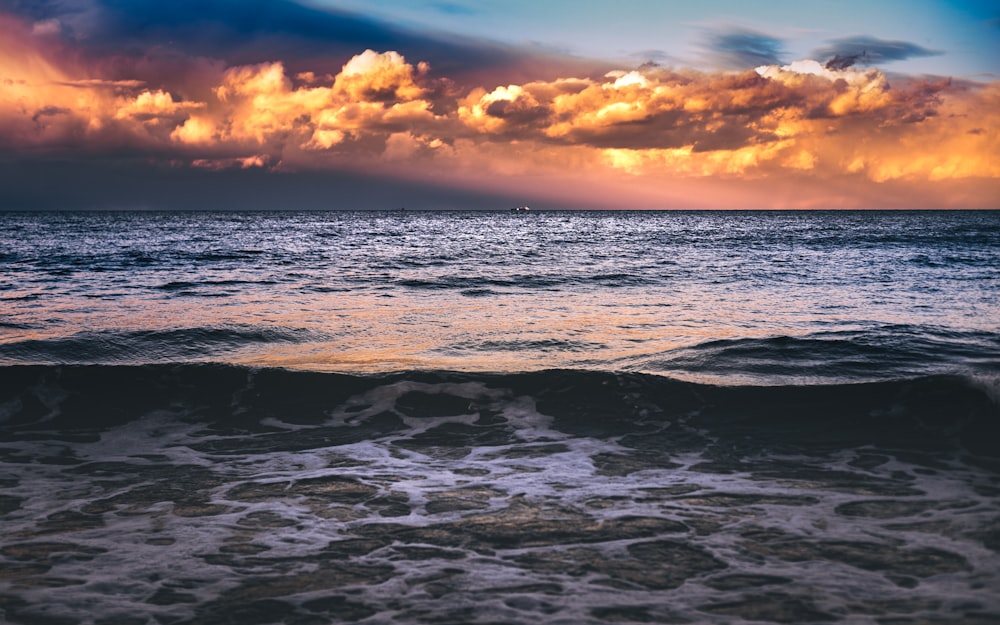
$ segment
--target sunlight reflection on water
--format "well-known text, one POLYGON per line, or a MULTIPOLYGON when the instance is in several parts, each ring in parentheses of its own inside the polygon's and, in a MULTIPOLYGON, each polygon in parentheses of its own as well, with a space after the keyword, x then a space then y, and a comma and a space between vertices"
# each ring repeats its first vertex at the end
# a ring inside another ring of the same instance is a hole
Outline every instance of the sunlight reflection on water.
MULTIPOLYGON (((496 213, 7 213, 0 221, 3 321, 0 327, 0 362, 142 362, 204 360, 357 372, 405 369, 526 370, 561 367, 661 371, 704 378, 714 374, 685 352, 681 367, 670 354, 717 340, 818 337, 862 350, 878 348, 878 342, 901 342, 902 370, 909 371, 936 353, 960 362, 997 346, 1000 283, 1000 212, 848 212, 496 213)), ((769 357, 801 358, 804 346, 769 345, 769 357)), ((838 355, 848 362, 869 357, 860 352, 838 355)), ((822 362, 827 343, 813 343, 822 362)))

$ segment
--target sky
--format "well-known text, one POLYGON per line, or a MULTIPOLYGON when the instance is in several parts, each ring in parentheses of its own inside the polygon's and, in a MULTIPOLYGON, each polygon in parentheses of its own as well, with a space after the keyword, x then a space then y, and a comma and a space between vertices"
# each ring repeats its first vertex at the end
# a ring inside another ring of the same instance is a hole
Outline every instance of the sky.
POLYGON ((399 0, 0 0, 0 209, 98 208, 127 209, 276 209, 507 208, 525 203, 537 208, 1000 208, 1000 6, 994 2, 884 1, 663 2, 399 0))

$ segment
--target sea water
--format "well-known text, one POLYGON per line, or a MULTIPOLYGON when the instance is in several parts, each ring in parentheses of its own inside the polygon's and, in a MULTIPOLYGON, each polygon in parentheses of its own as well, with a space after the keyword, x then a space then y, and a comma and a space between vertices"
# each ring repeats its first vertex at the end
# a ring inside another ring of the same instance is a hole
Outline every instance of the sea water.
POLYGON ((400 212, 148 213, 0 213, 0 363, 141 363, 206 361, 362 373, 404 370, 518 371, 563 368, 648 372, 722 384, 872 380, 935 373, 992 373, 1000 369, 1000 212, 771 211, 697 212, 400 212))
POLYGON ((185 213, 0 213, 0 620, 16 623, 154 624, 497 623, 993 623, 1000 620, 1000 422, 995 382, 1000 366, 1000 212, 861 212, 479 213, 475 212, 185 213))

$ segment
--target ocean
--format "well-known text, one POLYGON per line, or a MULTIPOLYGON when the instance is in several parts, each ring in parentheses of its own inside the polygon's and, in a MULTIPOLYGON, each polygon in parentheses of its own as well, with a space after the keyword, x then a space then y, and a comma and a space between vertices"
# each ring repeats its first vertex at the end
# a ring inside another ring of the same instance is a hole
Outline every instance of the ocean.
POLYGON ((451 624, 744 623, 971 624, 1000 623, 1000 211, 336 212, 135 212, 0 213, 0 622, 54 625, 417 623, 451 624))

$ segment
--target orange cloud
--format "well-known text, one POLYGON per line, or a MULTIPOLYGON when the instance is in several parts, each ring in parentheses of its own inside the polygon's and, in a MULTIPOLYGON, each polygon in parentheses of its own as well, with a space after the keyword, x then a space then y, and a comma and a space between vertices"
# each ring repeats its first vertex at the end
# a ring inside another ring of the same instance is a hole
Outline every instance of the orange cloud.
POLYGON ((371 135, 378 135, 384 141, 395 132, 417 128, 435 122, 430 102, 421 98, 426 91, 418 82, 429 69, 424 65, 412 66, 396 52, 377 53, 368 49, 347 62, 329 85, 317 85, 315 73, 297 76, 304 84, 296 87, 281 62, 231 68, 222 75, 221 84, 214 88, 215 99, 204 113, 193 115, 176 128, 171 137, 174 141, 189 145, 226 145, 232 150, 250 149, 254 151, 265 149, 277 163, 287 154, 294 158, 297 152, 330 150, 345 142, 362 140, 371 135))
POLYGON ((124 144, 169 163, 181 162, 203 168, 266 167, 287 170, 332 167, 375 168, 393 175, 443 179, 450 184, 509 186, 511 180, 541 190, 601 180, 651 202, 669 186, 704 181, 783 181, 782 189, 827 187, 827 197, 847 202, 837 184, 876 185, 905 180, 925 187, 951 180, 983 180, 996 191, 1000 173, 1000 83, 978 84, 888 77, 877 69, 832 69, 810 60, 737 72, 715 72, 649 67, 611 72, 600 78, 561 77, 459 91, 431 75, 426 63, 411 64, 400 53, 367 50, 346 61, 335 74, 324 68, 290 74, 281 61, 217 69, 174 83, 145 76, 109 75, 57 49, 59 24, 27 24, 0 16, 0 138, 6 150, 83 152, 119 150, 124 144))
POLYGON ((1000 177, 996 159, 989 157, 1000 149, 995 131, 1000 121, 996 83, 984 87, 951 85, 948 81, 903 80, 901 86, 893 88, 879 70, 830 70, 814 61, 800 61, 784 67, 767 66, 740 73, 706 73, 657 69, 611 73, 602 81, 561 81, 506 86, 470 93, 459 110, 461 121, 481 135, 494 135, 498 139, 589 146, 602 152, 606 166, 636 175, 769 177, 782 171, 820 175, 863 174, 873 181, 903 178, 937 180, 954 177, 1000 177))
POLYGON ((63 149, 86 150, 96 149, 104 143, 154 143, 164 141, 171 130, 191 112, 205 106, 199 102, 184 102, 165 91, 144 89, 144 80, 113 80, 91 75, 70 60, 60 59, 60 49, 49 50, 52 27, 30 28, 22 23, 0 15, 0 130, 8 149, 63 149))
POLYGON ((303 154, 329 151, 349 143, 345 150, 359 150, 375 156, 388 149, 390 159, 400 159, 400 133, 407 133, 419 145, 431 150, 444 145, 432 128, 448 121, 432 112, 432 101, 423 98, 427 89, 421 85, 429 69, 426 64, 411 65, 397 52, 378 53, 368 50, 350 59, 330 81, 305 72, 293 81, 280 61, 225 69, 215 85, 206 85, 204 101, 186 100, 168 88, 146 88, 145 80, 112 80, 57 60, 59 56, 48 52, 54 27, 35 28, 7 17, 0 20, 0 130, 9 149, 59 148, 91 151, 128 144, 143 146, 158 153, 180 150, 190 159, 208 162, 267 154, 270 164, 282 163, 286 156, 301 163, 309 159, 303 154))
POLYGON ((115 119, 130 119, 157 124, 162 120, 173 120, 190 112, 204 107, 204 103, 198 102, 178 102, 168 93, 162 90, 152 91, 145 90, 133 98, 119 98, 116 104, 115 119))
POLYGON ((101 109, 106 98, 99 91, 75 86, 70 82, 75 78, 41 51, 31 30, 18 21, 0 16, 0 91, 0 132, 8 145, 17 146, 28 144, 51 144, 65 141, 75 135, 81 135, 99 126, 99 122, 89 119, 92 112, 101 109))

